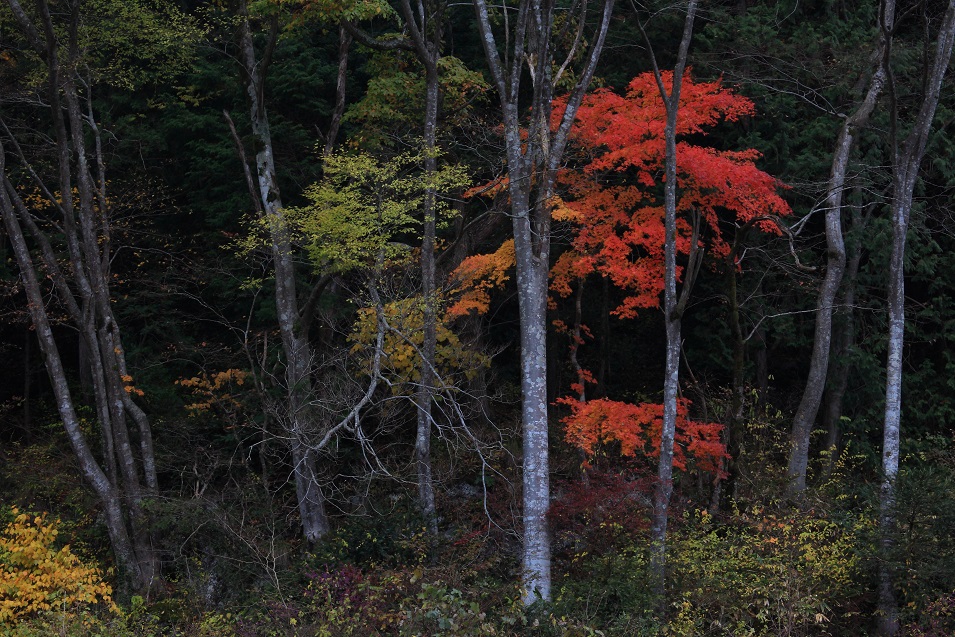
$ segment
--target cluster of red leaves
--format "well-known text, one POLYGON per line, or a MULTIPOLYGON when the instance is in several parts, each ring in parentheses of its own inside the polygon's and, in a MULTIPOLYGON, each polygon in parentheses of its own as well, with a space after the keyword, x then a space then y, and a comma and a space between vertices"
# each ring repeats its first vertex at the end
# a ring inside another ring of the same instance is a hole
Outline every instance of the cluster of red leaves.
MULTIPOLYGON (((583 451, 588 457, 592 457, 603 444, 619 443, 621 456, 659 457, 663 419, 663 405, 652 403, 633 404, 605 399, 600 399, 583 402, 566 396, 557 401, 570 408, 571 413, 560 421, 565 425, 565 440, 583 451)), ((689 460, 700 469, 717 474, 721 472, 721 461, 728 455, 720 437, 723 427, 720 423, 707 423, 691 420, 688 416, 689 400, 678 399, 673 465, 677 468, 685 471, 689 460)))
MULTIPOLYGON (((571 250, 561 256, 552 272, 554 292, 567 296, 572 280, 598 272, 629 293, 615 313, 622 318, 634 317, 639 309, 658 306, 663 287, 664 211, 659 198, 665 160, 665 107, 652 72, 633 78, 623 96, 603 88, 584 98, 573 131, 573 139, 588 157, 581 171, 564 170, 559 179, 569 195, 557 205, 558 217, 578 222, 571 250)), ((677 144, 679 201, 677 251, 683 254, 689 253, 692 229, 685 215, 698 210, 708 231, 709 250, 718 258, 730 251, 719 224, 721 216, 743 223, 761 216, 790 214, 791 209, 777 192, 784 185, 754 165, 760 155, 756 150, 722 151, 682 141, 677 144)), ((753 102, 723 86, 720 81, 696 83, 688 72, 684 77, 676 130, 678 137, 703 136, 720 121, 732 122, 754 113, 753 102)), ((566 105, 557 101, 553 116, 559 119, 566 105)), ((672 84, 672 72, 661 76, 668 92, 672 84)), ((773 223, 766 222, 760 225, 765 231, 779 232, 773 223)))

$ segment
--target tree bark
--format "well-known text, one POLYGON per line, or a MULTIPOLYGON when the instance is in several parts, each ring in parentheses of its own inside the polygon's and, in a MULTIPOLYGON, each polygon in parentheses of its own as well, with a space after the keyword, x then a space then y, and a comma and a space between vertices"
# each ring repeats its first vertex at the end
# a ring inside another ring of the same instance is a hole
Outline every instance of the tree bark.
POLYGON ((285 361, 285 390, 288 398, 287 411, 281 416, 289 435, 297 499, 304 537, 310 542, 316 542, 330 530, 317 473, 316 458, 309 441, 312 353, 298 308, 297 289, 291 242, 277 181, 272 140, 264 96, 264 85, 271 53, 277 37, 277 24, 273 22, 266 54, 260 59, 256 57, 245 1, 240 1, 240 51, 249 102, 253 135, 256 140, 256 181, 263 214, 268 227, 275 279, 275 301, 285 361))
MULTIPOLYGON (((95 458, 82 431, 80 420, 76 412, 66 376, 50 324, 35 267, 13 205, 6 188, 0 188, 0 212, 11 243, 29 303, 28 307, 57 403, 57 409, 84 477, 93 489, 102 505, 112 548, 120 569, 129 577, 134 590, 146 590, 154 574, 150 571, 151 561, 138 554, 126 527, 121 493, 102 470, 95 458)), ((4 172, 3 149, 0 145, 0 173, 4 172)))
POLYGON ((20 162, 19 175, 30 180, 59 218, 57 236, 47 234, 34 219, 6 171, 6 150, 0 146, 0 190, 5 224, 16 246, 17 260, 31 303, 29 309, 55 393, 59 411, 84 474, 103 505, 110 536, 117 559, 136 591, 147 591, 159 577, 159 565, 152 550, 149 530, 141 499, 155 493, 158 486, 149 420, 129 394, 128 385, 131 381, 109 287, 111 254, 106 169, 100 133, 92 107, 92 83, 80 76, 79 10, 68 12, 64 26, 56 25, 46 0, 38 0, 36 24, 16 0, 6 0, 26 40, 46 66, 56 187, 51 188, 25 155, 9 125, 0 121, 12 153, 20 162), (79 333, 84 357, 82 374, 91 381, 96 418, 102 430, 105 470, 98 464, 82 432, 47 315, 24 226, 38 249, 39 259, 62 304, 79 333), (141 448, 137 459, 127 423, 131 417, 136 425, 141 448), (62 268, 57 256, 65 251, 70 268, 62 268), (53 240, 65 242, 65 248, 54 249, 53 240), (59 198, 53 193, 76 193, 73 197, 59 198))
POLYGON ((435 277, 436 193, 434 183, 438 168, 436 139, 440 96, 439 68, 444 3, 440 0, 434 4, 418 1, 418 15, 413 11, 409 0, 402 0, 401 9, 406 28, 410 31, 416 55, 425 68, 425 109, 423 125, 425 178, 429 184, 425 191, 423 205, 424 229, 422 241, 421 263, 423 313, 423 343, 421 351, 420 385, 417 394, 417 426, 415 452, 417 474, 419 507, 430 534, 434 535, 438 532, 430 449, 433 420, 433 401, 435 377, 437 330, 437 303, 435 277))
MULTIPOLYGON (((556 130, 551 130, 550 113, 555 84, 576 57, 576 48, 583 44, 584 16, 579 14, 579 28, 569 54, 560 67, 556 64, 552 29, 556 7, 541 0, 521 1, 506 40, 507 46, 503 59, 497 45, 486 0, 473 0, 478 28, 494 86, 500 101, 508 168, 513 235, 515 243, 521 346, 523 450, 523 603, 550 599, 550 543, 545 511, 549 508, 549 481, 546 336, 551 211, 554 179, 562 158, 572 124, 603 47, 614 0, 603 0, 600 21, 590 39, 590 48, 556 130), (531 79, 530 123, 523 129, 519 99, 525 63, 531 79)), ((564 15, 568 24, 576 16, 564 15)), ((586 1, 575 7, 586 10, 586 1)))
MULTIPOLYGON (((802 398, 794 418, 791 435, 791 447, 787 473, 788 478, 787 493, 790 497, 799 497, 805 489, 811 434, 825 389, 831 344, 833 307, 846 266, 846 255, 842 227, 842 202, 849 160, 858 131, 866 126, 886 82, 886 70, 882 62, 887 44, 887 38, 883 34, 877 47, 879 64, 869 81, 865 97, 854 113, 845 120, 836 144, 827 191, 826 210, 827 269, 821 286, 817 303, 815 332, 808 379, 802 398)), ((890 29, 894 14, 894 0, 887 0, 885 6, 890 29)))
POLYGON ((830 379, 824 400, 822 424, 826 434, 825 446, 829 454, 824 471, 824 476, 830 476, 838 459, 841 447, 841 422, 843 411, 843 403, 848 387, 851 365, 848 359, 855 346, 855 329, 854 310, 856 299, 856 283, 862 256, 862 237, 865 221, 857 208, 853 208, 851 215, 852 221, 849 240, 847 244, 847 265, 843 279, 838 323, 833 335, 833 346, 836 358, 829 373, 830 379))
POLYGON ((723 465, 726 475, 725 479, 716 478, 710 509, 714 514, 719 510, 724 500, 735 495, 738 472, 737 463, 739 459, 743 431, 741 427, 744 404, 744 371, 746 342, 743 335, 740 318, 736 259, 749 225, 738 230, 734 245, 725 260, 727 289, 727 312, 730 331, 733 339, 732 377, 730 403, 724 421, 723 440, 728 457, 724 460, 723 465))
MULTIPOLYGON (((676 129, 683 75, 692 38, 697 5, 697 0, 690 0, 687 5, 683 32, 673 72, 671 91, 667 93, 654 57, 653 62, 654 72, 667 115, 665 130, 665 183, 664 320, 666 331, 666 357, 664 387, 664 409, 658 470, 651 527, 650 572, 658 612, 662 615, 665 609, 666 545, 669 505, 672 492, 673 447, 675 436, 679 382, 681 319, 692 285, 691 277, 694 269, 694 258, 692 254, 681 296, 677 295, 676 252, 677 168, 676 129)), ((695 252, 698 237, 695 230, 691 243, 691 251, 695 252)))
POLYGON ((33 379, 32 358, 32 334, 28 328, 24 333, 24 352, 23 405, 23 438, 26 445, 32 444, 32 429, 33 431, 31 408, 33 379))
POLYGON ((352 40, 352 37, 344 25, 339 25, 339 32, 338 69, 336 83, 336 101, 330 122, 323 154, 327 157, 333 150, 338 136, 342 118, 344 114, 346 99, 346 88, 348 61, 348 55, 352 40))
MULTIPOLYGON (((900 146, 894 142, 898 119, 894 79, 890 70, 888 76, 889 88, 892 99, 893 182, 892 219, 892 253, 890 262, 888 288, 889 326, 887 362, 886 399, 882 459, 883 479, 880 491, 880 526, 882 558, 880 568, 878 615, 878 635, 895 636, 899 631, 898 610, 894 587, 895 576, 892 560, 896 529, 896 480, 899 464, 902 368, 905 322, 904 259, 907 232, 918 173, 924 155, 955 40, 955 0, 950 0, 937 37, 935 56, 928 73, 923 99, 912 129, 900 146)), ((892 29, 892 23, 887 21, 886 30, 892 29)))

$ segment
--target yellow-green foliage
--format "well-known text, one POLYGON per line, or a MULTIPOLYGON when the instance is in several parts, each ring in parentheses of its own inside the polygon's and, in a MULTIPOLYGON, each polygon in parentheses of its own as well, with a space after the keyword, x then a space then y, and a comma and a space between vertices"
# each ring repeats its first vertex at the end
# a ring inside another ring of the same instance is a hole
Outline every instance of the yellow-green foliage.
MULTIPOLYGON (((409 252, 408 243, 417 243, 413 233, 418 223, 415 214, 422 205, 425 192, 430 185, 438 194, 461 189, 468 183, 463 168, 456 166, 445 166, 429 179, 422 171, 423 155, 403 154, 383 163, 366 153, 333 155, 325 159, 323 179, 306 190, 305 194, 312 203, 305 207, 285 210, 288 220, 303 241, 313 263, 327 271, 346 271, 370 266, 380 260, 391 261, 409 252)), ((439 216, 449 207, 439 198, 435 205, 439 216)))
MULTIPOLYGON (((384 307, 384 317, 391 329, 384 338, 382 367, 391 378, 393 391, 397 393, 405 389, 402 384, 420 382, 421 370, 419 351, 423 344, 423 301, 419 296, 387 303, 384 307)), ((453 387, 456 374, 461 374, 469 380, 489 364, 489 358, 480 352, 467 347, 445 322, 439 320, 437 327, 436 357, 435 364, 443 386, 453 387)), ((348 339, 354 343, 352 350, 357 353, 365 344, 374 342, 377 319, 374 308, 364 308, 359 311, 355 327, 348 339)))
MULTIPOLYGON (((356 127, 356 133, 349 140, 350 146, 368 149, 394 147, 396 136, 404 136, 409 131, 420 131, 421 117, 425 107, 425 72, 418 59, 409 52, 373 52, 369 57, 367 70, 371 76, 363 97, 350 105, 342 120, 356 127)), ((441 127, 447 130, 469 125, 468 118, 473 118, 474 107, 484 101, 489 88, 481 73, 468 69, 463 60, 444 54, 438 62, 442 105, 441 127)))
POLYGON ((669 562, 675 581, 675 590, 680 591, 674 602, 676 613, 670 625, 670 635, 762 635, 775 637, 802 634, 827 634, 839 611, 834 605, 849 598, 862 577, 857 544, 864 528, 874 521, 861 517, 844 525, 809 512, 791 512, 785 515, 755 510, 735 516, 732 525, 721 525, 704 511, 686 517, 684 531, 674 533, 669 562))
POLYGON ((100 602, 112 605, 111 598, 112 589, 104 580, 101 572, 96 566, 85 564, 65 546, 56 549, 55 542, 58 532, 56 522, 48 522, 44 514, 32 517, 13 508, 14 520, 8 524, 0 536, 0 624, 14 621, 24 616, 40 612, 60 609, 65 611, 100 602))

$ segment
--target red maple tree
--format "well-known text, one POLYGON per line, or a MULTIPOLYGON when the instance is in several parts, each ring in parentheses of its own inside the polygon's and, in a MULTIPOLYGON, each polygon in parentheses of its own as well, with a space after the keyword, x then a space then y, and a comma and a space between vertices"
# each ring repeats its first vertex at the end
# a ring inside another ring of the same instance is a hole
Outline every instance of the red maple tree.
MULTIPOLYGON (((663 181, 665 108, 652 72, 633 78, 624 96, 603 88, 585 97, 572 133, 578 148, 587 157, 581 170, 564 170, 560 178, 568 196, 556 203, 555 218, 576 223, 572 249, 561 255, 552 272, 552 290, 566 297, 574 280, 598 272, 629 293, 614 313, 622 318, 633 318, 641 308, 658 307, 663 285, 664 216, 661 185, 663 181)), ((721 151, 684 140, 677 143, 679 200, 677 250, 684 255, 691 251, 692 223, 687 217, 697 213, 707 228, 707 249, 715 256, 724 258, 730 249, 720 226, 720 219, 744 223, 758 217, 790 215, 791 209, 778 193, 783 184, 754 165, 760 154, 757 150, 721 151)), ((720 121, 732 122, 755 113, 753 102, 723 86, 720 81, 694 83, 688 71, 684 77, 677 123, 677 137, 700 139, 720 121)), ((778 228, 770 221, 760 223, 761 229, 778 233, 778 228)), ((662 73, 663 83, 669 92, 673 73, 662 73)), ((555 106, 555 118, 562 110, 560 103, 555 106)))
MULTIPOLYGON (((593 456, 600 447, 612 443, 619 443, 620 455, 627 457, 639 456, 654 458, 659 457, 664 405, 652 403, 633 404, 605 399, 582 401, 565 396, 557 401, 570 407, 571 413, 561 420, 565 427, 565 440, 582 450, 589 457, 593 456)), ((698 468, 714 473, 720 472, 720 461, 725 455, 725 449, 720 439, 722 424, 692 421, 688 416, 690 402, 686 399, 679 399, 677 409, 677 426, 673 461, 676 468, 686 471, 688 459, 692 458, 698 468)))
MULTIPOLYGON (((567 196, 555 202, 555 219, 571 222, 575 234, 570 249, 559 258, 552 271, 552 290, 563 297, 571 294, 572 284, 598 272, 627 293, 613 313, 622 318, 633 318, 640 309, 658 307, 664 284, 664 211, 661 199, 665 156, 665 108, 654 74, 648 72, 632 79, 623 95, 603 88, 585 97, 572 135, 585 162, 579 170, 564 170, 560 177, 567 196)), ((727 151, 696 144, 720 121, 732 122, 754 114, 753 102, 722 85, 721 81, 694 82, 688 71, 684 76, 677 122, 678 190, 678 253, 685 255, 704 244, 712 255, 723 258, 731 251, 720 222, 743 224, 758 218, 776 218, 792 211, 778 192, 784 185, 754 165, 760 155, 757 150, 727 151), (692 246, 695 216, 697 246, 692 246)), ((599 443, 618 442, 623 456, 658 455, 662 405, 647 403, 637 405, 604 399, 588 402, 570 397, 559 400, 572 411, 564 420, 566 440, 591 455, 599 443)), ((688 456, 701 468, 718 473, 725 450, 719 439, 721 424, 692 422, 688 416, 688 400, 679 403, 674 466, 685 469, 688 456)), ((761 229, 778 233, 778 227, 770 221, 760 222, 761 229)), ((672 72, 661 75, 668 94, 671 90, 672 72)), ((590 375, 579 368, 577 392, 590 375)), ((555 104, 555 118, 562 112, 562 103, 555 104)))
MULTIPOLYGON (((653 73, 635 77, 622 95, 604 88, 585 96, 572 132, 576 152, 585 159, 577 169, 564 169, 558 178, 565 196, 553 198, 553 219, 570 223, 573 228, 571 247, 558 258, 551 272, 551 290, 564 298, 573 292, 573 284, 597 273, 627 292, 621 305, 612 312, 620 318, 633 318, 640 309, 659 307, 663 287, 664 213, 661 199, 665 156, 665 108, 653 73)), ((677 121, 678 187, 678 254, 688 255, 693 247, 693 217, 697 224, 697 249, 704 247, 722 262, 731 250, 720 223, 741 225, 762 218, 757 227, 777 234, 780 228, 771 220, 792 213, 778 191, 786 186, 754 164, 761 154, 755 150, 719 150, 699 144, 714 125, 754 115, 754 103, 716 81, 696 82, 685 72, 677 121)), ((566 440, 591 455, 599 445, 617 441, 623 456, 658 455, 662 404, 634 404, 604 399, 588 401, 568 397, 558 400, 572 412, 564 420, 566 440)), ((450 306, 449 317, 487 310, 490 289, 501 286, 514 262, 513 247, 506 245, 492 255, 478 255, 465 260, 451 276, 458 300, 450 306)), ((720 440, 721 424, 691 421, 688 415, 690 401, 680 400, 674 465, 683 469, 691 458, 699 468, 718 473, 726 451, 720 440)), ((558 321, 558 328, 572 334, 572 348, 579 348, 589 330, 578 324, 572 329, 558 321)), ((578 382, 571 388, 582 397, 584 384, 595 382, 588 370, 578 367, 578 382)), ((469 195, 499 192, 507 178, 469 191, 469 195)), ((556 100, 552 120, 559 123, 565 104, 556 100)), ((672 87, 672 73, 661 75, 668 93, 672 87)))

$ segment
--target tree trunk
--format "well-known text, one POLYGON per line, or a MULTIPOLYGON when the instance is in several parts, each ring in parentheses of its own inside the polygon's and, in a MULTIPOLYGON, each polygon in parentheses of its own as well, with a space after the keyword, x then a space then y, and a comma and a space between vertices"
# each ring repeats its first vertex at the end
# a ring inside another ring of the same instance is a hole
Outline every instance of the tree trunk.
POLYGON ((244 0, 240 3, 240 46, 253 133, 256 140, 256 182, 264 216, 268 226, 275 279, 275 301, 285 361, 285 389, 288 399, 287 410, 281 419, 288 431, 292 453, 294 481, 304 537, 310 542, 317 542, 330 528, 316 471, 314 454, 310 450, 310 410, 312 353, 299 312, 292 248, 277 181, 270 127, 264 100, 264 86, 268 65, 277 35, 277 24, 273 23, 268 50, 261 61, 256 56, 244 0))
POLYGON ((602 288, 600 316, 601 320, 600 360, 597 377, 597 388, 596 393, 598 397, 606 397, 608 394, 607 387, 608 377, 610 376, 609 369, 610 345, 611 335, 610 312, 610 294, 609 277, 603 276, 601 282, 602 288))
POLYGON ((336 101, 330 122, 323 154, 327 157, 333 151, 338 136, 342 118, 344 114, 346 99, 346 86, 348 62, 348 54, 351 46, 352 38, 343 25, 339 25, 339 32, 338 69, 336 83, 336 101))
MULTIPOLYGON (((434 536, 438 533, 430 449, 433 417, 432 411, 435 375, 437 328, 437 304, 435 278, 436 193, 432 186, 425 191, 424 208, 424 228, 421 259, 423 310, 423 340, 421 368, 421 382, 418 398, 416 446, 415 450, 418 479, 419 505, 422 515, 429 530, 434 536)), ((432 181, 437 172, 436 142, 437 112, 439 97, 439 82, 436 59, 426 62, 426 100, 424 133, 425 179, 432 181)))
MULTIPOLYGON (((880 568, 878 615, 878 635, 895 636, 899 631, 898 610, 894 587, 895 577, 892 558, 896 529, 896 497, 895 486, 899 463, 901 407, 902 361, 905 328, 904 253, 914 190, 941 92, 941 87, 950 61, 955 35, 955 0, 950 0, 937 38, 935 57, 928 72, 924 97, 912 129, 900 147, 893 143, 892 257, 889 266, 888 296, 889 318, 885 419, 882 457, 883 479, 880 491, 880 527, 882 558, 880 568)), ((895 132, 898 125, 896 96, 893 76, 889 73, 889 83, 893 112, 892 142, 896 142, 895 132)))
MULTIPOLYGON (((523 452, 523 603, 550 599, 550 545, 546 516, 549 500, 546 331, 551 212, 554 179, 566 147, 571 125, 594 72, 603 47, 614 1, 604 0, 600 19, 589 41, 590 46, 560 122, 553 131, 549 117, 555 84, 575 60, 578 45, 585 46, 582 17, 573 49, 561 65, 554 60, 553 39, 554 5, 535 0, 520 3, 515 18, 504 27, 514 26, 506 35, 507 48, 504 60, 499 53, 486 0, 473 0, 482 44, 500 104, 509 176, 509 189, 516 262, 521 341, 523 452), (520 115, 526 111, 519 102, 525 63, 532 83, 530 121, 525 129, 520 115)), ((575 15, 566 15, 562 18, 570 23, 575 15)), ((585 1, 574 8, 586 7, 585 1)))
POLYGON ((736 257, 742 237, 738 235, 734 246, 726 260, 726 272, 729 328, 733 338, 732 376, 730 401, 724 421, 723 440, 728 456, 723 463, 726 479, 716 479, 710 506, 711 513, 715 514, 723 505, 723 501, 731 498, 735 495, 738 472, 737 464, 739 457, 743 432, 741 427, 744 403, 744 382, 745 342, 740 321, 737 279, 737 270, 736 257))
MULTIPOLYGON (((866 126, 886 81, 886 69, 881 62, 887 43, 883 35, 878 45, 878 66, 869 82, 865 98, 852 115, 846 119, 836 144, 827 191, 826 208, 827 269, 821 286, 817 303, 815 333, 807 383, 793 422, 791 437, 791 448, 787 473, 788 479, 787 492, 790 497, 797 497, 806 489, 806 478, 811 434, 826 385, 832 330, 833 305, 845 270, 846 256, 842 228, 842 200, 849 160, 858 130, 866 126)), ((890 29, 894 13, 894 0, 884 3, 888 11, 886 15, 890 29)))
POLYGON ((862 255, 861 233, 865 224, 858 210, 852 209, 852 233, 847 250, 847 265, 843 280, 838 324, 833 336, 834 340, 835 361, 830 372, 831 381, 826 393, 823 414, 823 427, 826 432, 826 445, 829 455, 824 472, 825 476, 830 476, 840 453, 841 445, 841 420, 843 412, 843 403, 848 387, 850 364, 847 360, 855 346, 854 310, 856 293, 856 283, 862 255))
POLYGON ((24 364, 23 395, 23 435, 24 443, 28 445, 32 443, 32 420, 31 407, 33 379, 32 358, 32 333, 28 328, 24 333, 24 364))
POLYGON ((417 17, 411 7, 410 0, 402 0, 401 9, 406 27, 410 33, 416 54, 425 68, 425 109, 423 125, 425 178, 429 184, 425 191, 423 206, 424 226, 421 256, 422 294, 423 304, 423 343, 421 351, 420 385, 417 394, 417 426, 415 452, 417 474, 419 507, 430 534, 436 535, 438 531, 430 451, 433 420, 433 400, 436 368, 437 306, 435 267, 436 194, 434 182, 438 167, 436 139, 440 96, 439 68, 444 3, 439 1, 436 6, 427 6, 419 0, 417 17))
MULTIPOLYGON (((665 132, 665 225, 664 318, 666 330, 666 357, 663 400, 664 408, 658 471, 651 528, 650 566, 653 591, 657 601, 657 609, 661 616, 665 608, 666 552, 666 540, 669 506, 672 491, 673 449, 675 434, 679 388, 680 343, 681 339, 681 315, 692 284, 689 277, 694 265, 687 268, 688 273, 681 299, 677 294, 676 249, 677 173, 676 129, 683 75, 693 32, 697 1, 689 0, 682 37, 672 78, 672 87, 668 95, 654 59, 654 69, 662 99, 666 107, 667 117, 665 132)), ((690 249, 695 251, 697 238, 695 231, 690 249)))
MULTIPOLYGON (((103 507, 106 524, 114 554, 120 569, 129 579, 134 590, 146 590, 155 574, 151 569, 152 562, 137 553, 126 527, 123 511, 121 494, 99 466, 84 435, 76 412, 66 376, 48 318, 35 267, 6 188, 0 188, 0 210, 14 253, 29 303, 28 307, 57 403, 57 409, 84 477, 93 489, 103 507)), ((4 172, 3 151, 0 147, 0 173, 4 172)))
POLYGON ((34 219, 5 169, 6 149, 0 149, 0 194, 5 224, 16 246, 17 260, 31 302, 29 309, 57 400, 58 409, 83 472, 102 503, 113 548, 120 566, 126 571, 135 590, 146 591, 159 578, 159 566, 152 548, 141 500, 158 489, 149 420, 126 392, 130 378, 110 292, 110 235, 106 172, 100 133, 94 117, 91 83, 80 76, 79 11, 56 15, 57 19, 67 16, 65 25, 55 25, 47 2, 37 1, 38 20, 35 24, 16 0, 6 0, 23 36, 46 66, 56 187, 50 187, 25 154, 7 123, 0 120, 10 144, 10 155, 19 159, 21 176, 47 200, 51 214, 59 215, 57 236, 48 235, 34 219), (99 466, 82 432, 52 332, 36 274, 37 266, 26 242, 24 226, 35 243, 45 272, 78 332, 85 355, 81 372, 91 383, 96 417, 103 432, 105 471, 99 466), (133 452, 127 421, 131 415, 135 420, 141 445, 140 458, 133 452), (69 268, 60 267, 63 253, 68 258, 69 268), (55 192, 75 193, 74 197, 57 197, 55 192), (54 239, 65 244, 54 249, 54 239), (143 489, 141 471, 148 485, 143 489))

